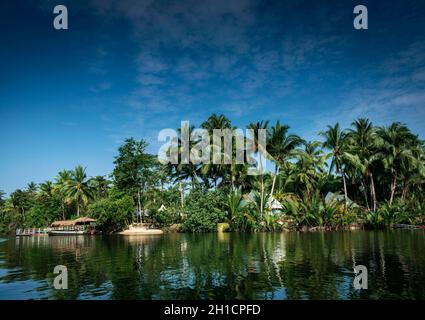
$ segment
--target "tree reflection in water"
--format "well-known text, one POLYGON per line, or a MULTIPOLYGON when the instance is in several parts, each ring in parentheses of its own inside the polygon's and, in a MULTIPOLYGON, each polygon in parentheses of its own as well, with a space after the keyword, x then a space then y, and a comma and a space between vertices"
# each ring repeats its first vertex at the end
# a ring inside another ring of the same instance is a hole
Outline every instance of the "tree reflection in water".
POLYGON ((365 231, 317 233, 273 233, 239 234, 222 233, 214 234, 171 234, 156 236, 100 236, 11 238, 7 241, 0 242, 0 298, 93 299, 379 299, 386 298, 425 299, 425 246, 423 230, 396 230, 392 231, 365 231), (369 290, 355 290, 353 286, 353 266, 360 264, 367 265, 369 272, 369 290), (52 289, 54 267, 60 264, 67 266, 69 278, 69 289, 61 291, 52 289))

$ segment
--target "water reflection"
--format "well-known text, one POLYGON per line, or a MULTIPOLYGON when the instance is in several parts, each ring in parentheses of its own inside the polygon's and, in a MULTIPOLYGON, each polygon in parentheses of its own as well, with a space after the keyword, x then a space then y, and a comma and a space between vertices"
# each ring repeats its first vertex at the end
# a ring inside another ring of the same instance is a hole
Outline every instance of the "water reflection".
POLYGON ((11 238, 7 241, 0 242, 0 299, 227 299, 407 299, 425 299, 425 246, 423 230, 399 230, 395 231, 367 232, 363 231, 349 232, 315 233, 204 234, 200 235, 178 234, 141 236, 67 237, 37 237, 11 238), (353 265, 364 264, 369 268, 369 289, 360 291, 353 288, 353 265), (52 289, 54 267, 60 264, 68 266, 69 289, 61 291, 52 289))

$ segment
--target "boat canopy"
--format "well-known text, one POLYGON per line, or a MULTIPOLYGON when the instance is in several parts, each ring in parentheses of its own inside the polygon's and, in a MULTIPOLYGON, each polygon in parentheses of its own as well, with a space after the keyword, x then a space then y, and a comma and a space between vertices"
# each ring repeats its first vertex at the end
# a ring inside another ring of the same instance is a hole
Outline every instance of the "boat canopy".
POLYGON ((82 217, 74 220, 68 220, 56 221, 51 224, 51 227, 58 227, 71 226, 88 224, 94 222, 96 222, 96 220, 91 218, 86 217, 82 217))

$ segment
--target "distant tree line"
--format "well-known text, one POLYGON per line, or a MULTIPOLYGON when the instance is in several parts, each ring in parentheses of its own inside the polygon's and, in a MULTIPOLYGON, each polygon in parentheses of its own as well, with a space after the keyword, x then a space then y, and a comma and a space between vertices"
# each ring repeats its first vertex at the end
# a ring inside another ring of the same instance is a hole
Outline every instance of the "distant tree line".
MULTIPOLYGON (((380 228, 402 223, 411 224, 424 224, 425 149, 424 142, 402 123, 393 123, 388 126, 375 126, 367 119, 357 119, 349 127, 343 130, 338 123, 320 132, 321 141, 305 141, 299 136, 290 132, 289 126, 277 122, 271 125, 269 121, 250 123, 247 127, 255 133, 262 129, 267 131, 267 143, 265 153, 274 166, 273 170, 264 175, 254 176, 248 175, 248 164, 239 164, 234 161, 230 164, 160 164, 156 156, 147 153, 148 143, 144 140, 126 139, 114 160, 115 169, 109 176, 88 177, 84 167, 78 166, 71 170, 61 170, 53 180, 38 184, 31 182, 23 189, 17 189, 7 197, 0 190, 0 232, 7 233, 18 227, 43 227, 58 219, 69 219, 84 215, 98 219, 99 228, 108 233, 121 230, 131 223, 148 222, 163 228, 177 223, 179 230, 191 232, 214 231, 220 222, 228 230, 249 231, 315 228, 331 229, 344 228, 354 224, 366 227, 380 228)), ((200 126, 212 133, 213 129, 236 129, 226 116, 213 114, 200 126)), ((255 153, 259 152, 255 135, 252 143, 255 153)), ((179 152, 184 148, 180 131, 179 152)), ((197 140, 190 140, 191 146, 196 145, 197 140)), ((189 136, 195 127, 189 127, 189 136)))

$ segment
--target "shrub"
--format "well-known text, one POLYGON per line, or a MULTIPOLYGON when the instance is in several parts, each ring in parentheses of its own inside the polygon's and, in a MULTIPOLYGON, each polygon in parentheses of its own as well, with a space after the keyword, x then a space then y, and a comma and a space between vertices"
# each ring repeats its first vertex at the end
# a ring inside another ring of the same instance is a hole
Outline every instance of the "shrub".
POLYGON ((191 192, 191 193, 187 199, 186 204, 183 210, 187 217, 182 226, 182 231, 189 232, 207 232, 216 231, 217 223, 224 221, 225 216, 223 204, 226 202, 226 194, 222 191, 209 191, 205 192, 201 190, 196 190, 191 192))
POLYGON ((337 228, 347 226, 357 220, 357 213, 358 209, 353 205, 348 207, 345 213, 344 202, 335 200, 327 201, 323 196, 317 193, 310 198, 306 198, 302 199, 293 195, 289 195, 281 200, 284 208, 284 213, 294 221, 294 225, 296 228, 300 228, 304 226, 313 227, 337 228))
POLYGON ((373 228, 379 228, 390 227, 396 224, 420 224, 424 222, 425 211, 421 203, 415 199, 409 199, 411 200, 400 201, 395 201, 391 206, 386 203, 379 206, 375 212, 370 211, 365 214, 365 222, 368 227, 373 228))
POLYGON ((172 224, 176 223, 180 221, 180 213, 183 209, 176 207, 168 207, 164 210, 160 210, 156 209, 156 210, 151 209, 150 214, 150 216, 154 225, 159 226, 168 226, 172 224))

